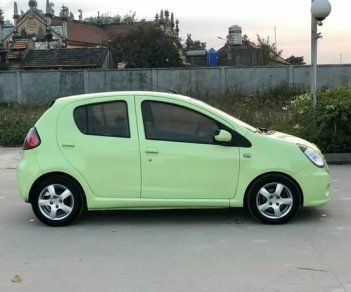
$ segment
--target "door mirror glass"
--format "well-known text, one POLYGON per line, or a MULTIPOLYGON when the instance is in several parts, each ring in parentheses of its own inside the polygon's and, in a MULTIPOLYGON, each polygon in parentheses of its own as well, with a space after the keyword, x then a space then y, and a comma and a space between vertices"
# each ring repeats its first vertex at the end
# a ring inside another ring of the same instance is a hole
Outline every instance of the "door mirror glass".
POLYGON ((215 135, 215 140, 218 142, 230 142, 232 139, 232 134, 225 130, 219 130, 218 134, 215 135))

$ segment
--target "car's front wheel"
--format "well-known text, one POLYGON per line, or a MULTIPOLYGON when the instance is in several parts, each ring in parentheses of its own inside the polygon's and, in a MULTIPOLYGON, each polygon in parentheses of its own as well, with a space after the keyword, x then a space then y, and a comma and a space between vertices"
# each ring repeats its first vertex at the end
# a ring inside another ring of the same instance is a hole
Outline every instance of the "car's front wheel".
POLYGON ((83 209, 83 198, 80 189, 76 183, 66 177, 60 176, 54 176, 50 177, 47 177, 38 184, 33 191, 31 199, 32 209, 39 220, 48 225, 53 226, 62 226, 70 223, 80 215, 83 209))
POLYGON ((294 216, 300 206, 301 196, 299 189, 294 181, 284 175, 276 174, 270 174, 258 178, 252 185, 248 191, 247 202, 251 214, 257 219, 265 223, 272 224, 278 224, 285 223, 294 216))

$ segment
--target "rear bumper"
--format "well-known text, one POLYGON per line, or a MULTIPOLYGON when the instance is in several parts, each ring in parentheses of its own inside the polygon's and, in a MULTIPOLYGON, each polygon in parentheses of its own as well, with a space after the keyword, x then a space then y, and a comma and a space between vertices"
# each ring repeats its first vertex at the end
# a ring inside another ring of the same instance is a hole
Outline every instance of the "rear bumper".
POLYGON ((25 202, 29 202, 29 194, 32 186, 38 176, 40 172, 40 168, 37 160, 35 156, 34 151, 30 150, 24 150, 22 155, 22 159, 17 167, 16 178, 17 176, 17 186, 20 194, 22 198, 25 202))

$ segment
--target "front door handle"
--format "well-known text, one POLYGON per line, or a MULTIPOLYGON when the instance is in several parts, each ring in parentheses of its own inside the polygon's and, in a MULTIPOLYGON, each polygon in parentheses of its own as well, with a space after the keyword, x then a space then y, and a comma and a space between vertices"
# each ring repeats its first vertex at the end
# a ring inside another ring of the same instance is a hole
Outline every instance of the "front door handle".
POLYGON ((149 148, 144 151, 148 154, 158 154, 159 153, 158 149, 154 148, 149 148))

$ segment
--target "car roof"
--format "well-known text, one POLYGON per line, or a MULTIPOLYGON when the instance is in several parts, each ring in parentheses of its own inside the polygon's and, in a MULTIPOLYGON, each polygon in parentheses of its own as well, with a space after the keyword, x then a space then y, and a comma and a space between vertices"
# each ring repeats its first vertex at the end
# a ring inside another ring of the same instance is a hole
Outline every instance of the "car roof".
POLYGON ((94 93, 75 95, 64 97, 57 98, 54 103, 64 104, 69 103, 73 101, 84 100, 86 100, 94 98, 101 98, 115 96, 132 96, 136 95, 147 96, 151 96, 155 97, 173 99, 177 100, 188 101, 188 102, 194 100, 193 98, 186 96, 178 94, 161 92, 153 91, 116 91, 112 92, 106 92, 94 93))

